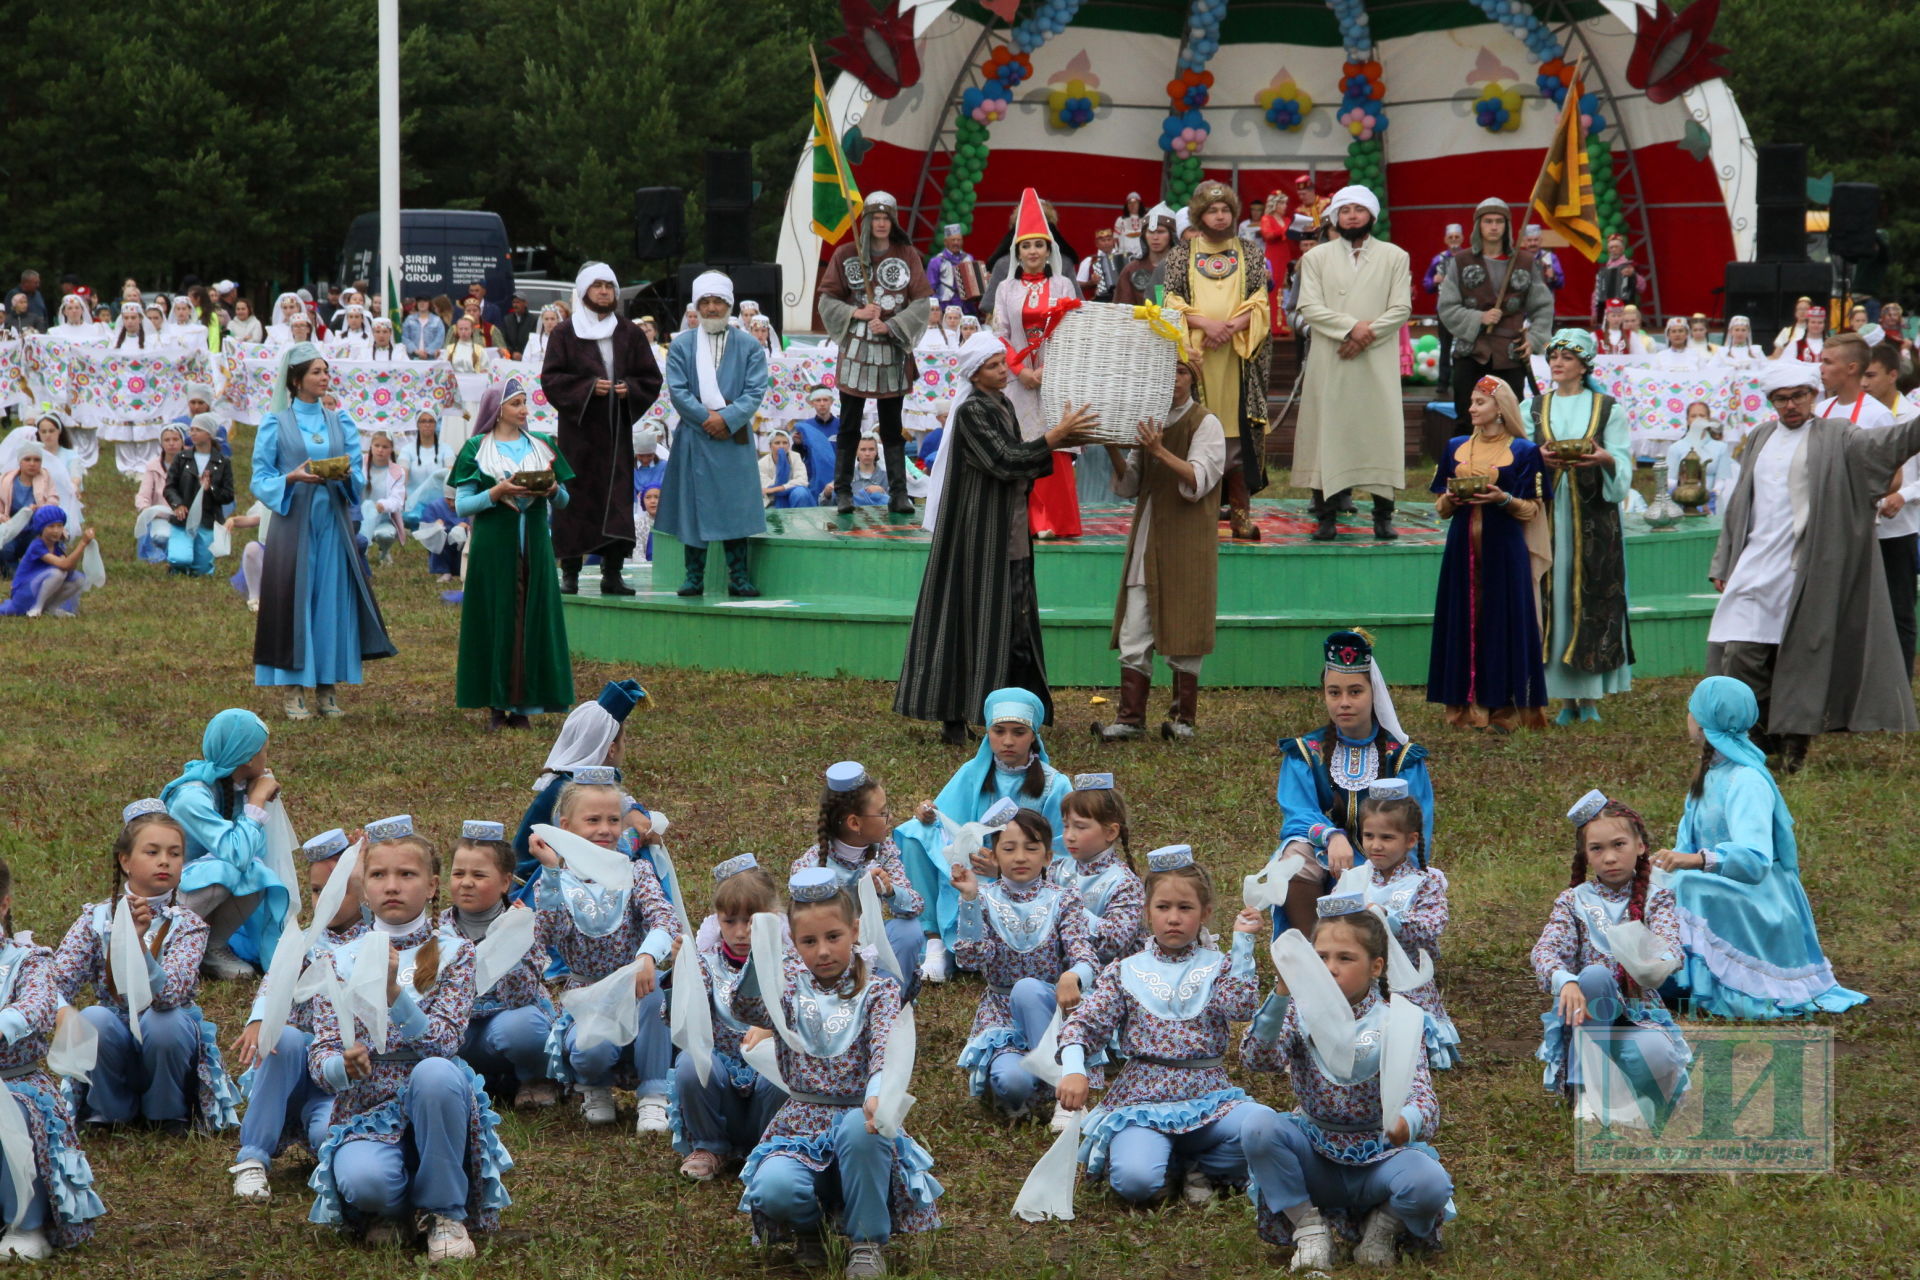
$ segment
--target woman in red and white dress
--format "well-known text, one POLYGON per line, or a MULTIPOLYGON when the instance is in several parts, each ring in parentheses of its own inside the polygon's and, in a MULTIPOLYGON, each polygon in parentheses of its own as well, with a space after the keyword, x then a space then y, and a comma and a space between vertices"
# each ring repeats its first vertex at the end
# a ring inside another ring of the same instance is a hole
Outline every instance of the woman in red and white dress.
MULTIPOLYGON (((1059 251, 1046 222, 1037 192, 1029 187, 1023 191, 1016 219, 1013 248, 1016 263, 996 292, 991 313, 994 333, 1010 346, 1009 366, 1014 373, 1004 392, 1014 408, 1023 441, 1044 437, 1050 425, 1044 420, 1040 390, 1046 345, 1040 341, 1053 304, 1080 296, 1074 281, 1063 272, 1059 251)), ((1074 451, 1055 451, 1052 473, 1034 480, 1028 497, 1031 533, 1038 539, 1075 538, 1082 532, 1074 472, 1074 451)))

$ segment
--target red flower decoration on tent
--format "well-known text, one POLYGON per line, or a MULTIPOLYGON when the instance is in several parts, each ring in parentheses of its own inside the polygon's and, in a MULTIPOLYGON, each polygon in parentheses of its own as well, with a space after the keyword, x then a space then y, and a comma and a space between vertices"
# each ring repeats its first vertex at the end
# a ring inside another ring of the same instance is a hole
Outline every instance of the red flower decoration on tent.
POLYGON ((1719 0, 1698 0, 1676 17, 1664 0, 1654 0, 1654 12, 1642 16, 1627 70, 1629 84, 1646 91, 1650 104, 1664 104, 1705 81, 1723 76, 1726 70, 1716 61, 1730 50, 1711 41, 1710 36, 1719 11, 1719 0))
POLYGON ((1201 108, 1207 105, 1215 79, 1212 71, 1199 71, 1189 68, 1167 83, 1167 93, 1175 111, 1180 112, 1192 108, 1201 108))
POLYGON ((841 11, 847 32, 828 41, 831 63, 860 79, 877 98, 890 99, 919 81, 920 70, 910 16, 880 13, 873 0, 841 0, 841 11))

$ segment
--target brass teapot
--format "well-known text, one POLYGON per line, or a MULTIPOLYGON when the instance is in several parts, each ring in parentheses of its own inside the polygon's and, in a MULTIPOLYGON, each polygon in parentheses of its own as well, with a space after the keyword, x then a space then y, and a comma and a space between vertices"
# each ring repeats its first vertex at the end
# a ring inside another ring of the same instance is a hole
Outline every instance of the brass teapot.
POLYGON ((1701 515, 1710 498, 1705 484, 1705 467, 1696 450, 1690 449, 1679 465, 1678 481, 1672 491, 1673 500, 1681 506, 1688 515, 1701 515))

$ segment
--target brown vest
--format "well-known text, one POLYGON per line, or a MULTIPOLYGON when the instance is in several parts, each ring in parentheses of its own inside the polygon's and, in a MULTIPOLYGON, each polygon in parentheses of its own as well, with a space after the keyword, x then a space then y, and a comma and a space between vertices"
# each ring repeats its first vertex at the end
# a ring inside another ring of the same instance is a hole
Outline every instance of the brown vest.
POLYGON ((1507 260, 1510 283, 1503 288, 1496 288, 1492 267, 1484 257, 1469 247, 1454 251, 1463 298, 1471 300, 1477 310, 1483 312, 1501 304, 1503 313, 1494 327, 1482 329, 1473 346, 1473 359, 1496 369, 1509 369, 1524 364, 1524 358, 1512 355, 1512 348, 1526 334, 1527 320, 1526 304, 1537 270, 1533 253, 1523 250, 1515 250, 1507 260))
MULTIPOLYGON (((1131 564, 1140 527, 1139 514, 1151 500, 1152 514, 1143 564, 1150 620, 1157 650, 1166 655, 1194 658, 1213 652, 1217 598, 1218 525, 1219 485, 1196 503, 1181 495, 1179 477, 1144 451, 1136 451, 1129 464, 1141 466, 1141 481, 1123 565, 1122 589, 1117 600, 1110 644, 1117 649, 1125 605, 1126 566, 1131 564)), ((1206 409, 1197 402, 1164 430, 1163 443, 1170 452, 1185 457, 1206 409)))

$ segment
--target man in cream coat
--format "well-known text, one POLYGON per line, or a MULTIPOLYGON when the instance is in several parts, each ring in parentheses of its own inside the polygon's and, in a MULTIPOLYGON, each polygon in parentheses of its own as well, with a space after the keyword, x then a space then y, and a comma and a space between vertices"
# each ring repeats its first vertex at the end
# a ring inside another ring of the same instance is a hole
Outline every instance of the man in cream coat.
POLYGON ((1395 491, 1404 485, 1404 431, 1400 392, 1399 329, 1410 318, 1411 276, 1407 252, 1371 234, 1379 212, 1378 198, 1365 186, 1352 185, 1339 190, 1329 203, 1336 237, 1307 251, 1299 266, 1299 316, 1312 333, 1299 426, 1295 443, 1292 484, 1312 490, 1319 523, 1312 537, 1319 542, 1336 538, 1335 513, 1342 491, 1361 490, 1372 496, 1375 538, 1391 540, 1395 491))

